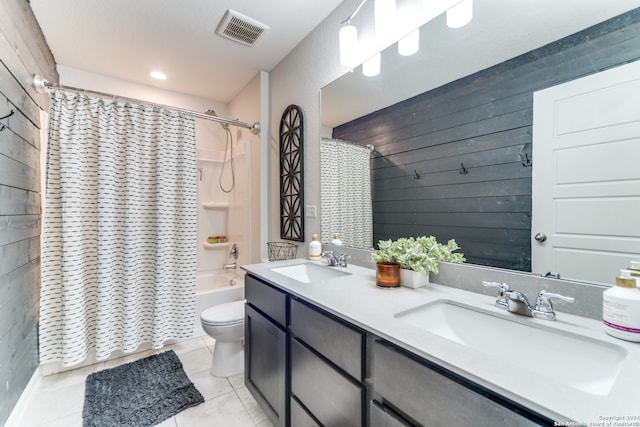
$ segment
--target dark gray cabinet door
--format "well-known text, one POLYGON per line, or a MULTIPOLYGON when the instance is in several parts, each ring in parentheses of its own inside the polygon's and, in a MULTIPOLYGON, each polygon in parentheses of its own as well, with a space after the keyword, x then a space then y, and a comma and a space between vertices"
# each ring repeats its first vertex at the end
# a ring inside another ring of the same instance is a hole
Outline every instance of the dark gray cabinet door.
POLYGON ((286 407, 287 403, 286 394, 286 370, 287 334, 273 323, 254 309, 248 303, 245 307, 245 384, 275 426, 286 426, 286 407))
POLYGON ((364 387, 339 372, 297 340, 291 338, 291 393, 325 426, 358 427, 363 425, 364 387))

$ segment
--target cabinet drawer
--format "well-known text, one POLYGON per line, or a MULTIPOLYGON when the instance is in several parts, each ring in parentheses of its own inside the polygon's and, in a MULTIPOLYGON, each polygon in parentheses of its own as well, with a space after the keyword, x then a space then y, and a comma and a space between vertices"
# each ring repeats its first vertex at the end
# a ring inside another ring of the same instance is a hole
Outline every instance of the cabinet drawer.
POLYGON ((293 427, 322 427, 316 423, 313 419, 299 403, 296 399, 292 397, 290 405, 291 419, 290 425, 293 427))
POLYGON ((377 402, 372 400, 369 405, 370 427, 411 427, 411 425, 406 423, 390 411, 388 411, 384 408, 377 402))
POLYGON ((282 327, 286 327, 287 323, 286 310, 286 294, 263 282, 250 275, 245 275, 245 297, 249 303, 268 316, 282 327))
POLYGON ((330 317, 307 305, 292 299, 290 309, 291 322, 290 329, 292 333, 332 362, 359 381, 364 380, 364 364, 363 359, 365 338, 364 334, 341 322, 330 317))
POLYGON ((343 427, 363 425, 364 388, 340 373, 295 339, 291 339, 291 391, 310 412, 325 426, 339 426, 343 427))
POLYGON ((539 425, 465 386, 406 356, 377 340, 374 344, 373 369, 373 386, 375 391, 410 418, 426 426, 466 426, 481 427, 508 426, 532 426, 539 425))

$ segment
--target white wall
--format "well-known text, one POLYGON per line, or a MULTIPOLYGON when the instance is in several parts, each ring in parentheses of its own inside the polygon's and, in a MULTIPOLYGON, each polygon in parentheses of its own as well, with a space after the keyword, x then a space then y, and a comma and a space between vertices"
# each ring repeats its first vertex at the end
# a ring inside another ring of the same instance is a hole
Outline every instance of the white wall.
MULTIPOLYGON (((321 131, 320 114, 320 89, 349 70, 339 65, 338 38, 339 23, 352 14, 360 2, 359 0, 345 0, 281 62, 270 72, 271 90, 271 115, 270 154, 271 180, 270 184, 271 218, 269 238, 273 240, 279 240, 279 138, 278 133, 280 120, 286 107, 291 104, 299 105, 303 111, 304 125, 304 147, 305 205, 314 205, 318 207, 317 212, 320 213, 320 148, 319 144, 321 131)), ((308 243, 314 233, 320 235, 320 217, 315 218, 305 218, 305 239, 308 243)), ((306 256, 307 250, 306 245, 298 249, 298 256, 306 256)), ((358 31, 366 31, 366 26, 363 22, 358 31)))

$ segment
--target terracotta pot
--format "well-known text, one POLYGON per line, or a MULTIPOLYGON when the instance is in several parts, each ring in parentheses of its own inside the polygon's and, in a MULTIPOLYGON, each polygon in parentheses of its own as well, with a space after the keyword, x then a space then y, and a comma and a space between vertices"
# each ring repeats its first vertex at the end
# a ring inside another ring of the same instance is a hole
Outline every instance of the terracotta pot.
POLYGON ((389 288, 394 288, 400 286, 400 265, 397 263, 381 262, 376 264, 376 285, 380 287, 389 288))

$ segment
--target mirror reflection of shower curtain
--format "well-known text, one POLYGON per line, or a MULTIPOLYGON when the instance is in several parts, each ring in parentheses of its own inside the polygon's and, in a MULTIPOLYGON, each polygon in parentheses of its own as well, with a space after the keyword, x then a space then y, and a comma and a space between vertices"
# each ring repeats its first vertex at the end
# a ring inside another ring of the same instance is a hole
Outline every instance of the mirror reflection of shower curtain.
POLYGON ((344 245, 365 248, 373 247, 373 234, 370 169, 370 148, 341 141, 322 138, 321 143, 321 234, 322 242, 330 242, 335 234, 338 234, 344 245))
POLYGON ((161 109, 67 93, 52 90, 47 167, 46 210, 44 217, 40 311, 40 362, 61 361, 64 367, 81 362, 90 350, 95 350, 96 360, 104 360, 115 350, 132 353, 142 342, 150 342, 153 348, 160 348, 167 340, 191 338, 195 316, 196 229, 197 225, 195 142, 195 122, 193 117, 161 109))

